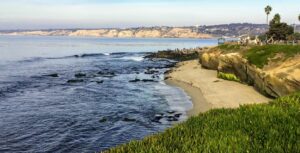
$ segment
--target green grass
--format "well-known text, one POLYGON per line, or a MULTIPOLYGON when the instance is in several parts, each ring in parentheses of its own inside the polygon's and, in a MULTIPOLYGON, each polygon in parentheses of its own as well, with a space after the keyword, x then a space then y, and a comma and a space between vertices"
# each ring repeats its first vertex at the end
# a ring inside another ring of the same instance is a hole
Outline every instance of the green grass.
POLYGON ((243 47, 244 48, 243 46, 234 44, 221 44, 223 45, 219 45, 217 48, 221 50, 223 54, 224 53, 228 53, 240 51, 243 47))
POLYGON ((257 46, 253 47, 247 51, 244 55, 250 63, 255 65, 260 68, 263 68, 264 66, 264 65, 268 64, 269 59, 273 58, 278 54, 283 54, 284 56, 282 60, 286 59, 300 53, 300 45, 266 45, 264 46, 257 46))
POLYGON ((241 81, 236 75, 228 73, 219 72, 217 76, 218 78, 231 81, 241 82, 241 81))
POLYGON ((268 104, 250 105, 242 106, 237 109, 216 109, 192 118, 185 122, 167 130, 165 132, 148 137, 141 141, 133 141, 129 143, 107 151, 107 153, 189 153, 212 152, 289 152, 291 153, 300 152, 300 92, 299 92, 292 95, 280 98, 271 102, 268 104))

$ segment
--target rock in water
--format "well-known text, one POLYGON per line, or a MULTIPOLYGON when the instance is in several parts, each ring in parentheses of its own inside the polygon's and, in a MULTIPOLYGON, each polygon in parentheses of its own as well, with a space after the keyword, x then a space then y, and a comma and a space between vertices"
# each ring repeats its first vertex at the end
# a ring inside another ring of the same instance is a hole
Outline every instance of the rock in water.
POLYGON ((111 78, 116 76, 115 72, 108 72, 98 71, 100 72, 96 73, 102 77, 111 78))
POLYGON ((45 76, 52 77, 58 77, 60 76, 56 73, 52 73, 54 74, 45 75, 45 76))
POLYGON ((96 81, 96 83, 101 84, 105 81, 102 80, 100 81, 96 81))
POLYGON ((132 80, 128 81, 133 83, 136 82, 140 82, 142 80, 138 79, 134 79, 136 80, 132 80))
POLYGON ((171 110, 166 112, 169 114, 174 114, 176 112, 172 110, 171 110))
POLYGON ((159 73, 159 71, 155 70, 148 70, 144 73, 147 74, 152 74, 159 73))
POLYGON ((86 77, 86 74, 82 73, 78 73, 74 75, 76 76, 74 77, 79 78, 86 77))
POLYGON ((174 117, 179 118, 181 118, 179 117, 183 114, 180 113, 178 113, 174 115, 174 117))
POLYGON ((122 120, 125 122, 135 122, 136 120, 135 119, 127 118, 127 117, 122 120))
POLYGON ((144 79, 140 81, 144 82, 157 82, 155 80, 147 79, 144 79))
POLYGON ((81 79, 70 79, 72 80, 68 80, 67 83, 80 83, 85 81, 81 79))
POLYGON ((108 119, 104 117, 100 119, 99 122, 102 123, 106 122, 108 119))

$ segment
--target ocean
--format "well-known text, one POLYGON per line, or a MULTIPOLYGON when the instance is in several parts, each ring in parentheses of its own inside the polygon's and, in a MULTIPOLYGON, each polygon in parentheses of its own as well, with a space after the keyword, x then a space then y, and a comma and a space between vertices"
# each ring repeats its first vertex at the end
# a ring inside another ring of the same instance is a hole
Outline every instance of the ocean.
POLYGON ((142 58, 149 53, 167 49, 188 48, 216 45, 218 40, 212 39, 172 39, 102 38, 80 37, 34 36, 0 36, 0 152, 74 152, 82 153, 99 152, 130 141, 142 139, 146 136, 162 131, 171 126, 187 119, 186 112, 193 107, 189 97, 179 88, 169 86, 164 83, 164 73, 170 66, 174 65, 175 61, 163 59, 152 60, 142 58))

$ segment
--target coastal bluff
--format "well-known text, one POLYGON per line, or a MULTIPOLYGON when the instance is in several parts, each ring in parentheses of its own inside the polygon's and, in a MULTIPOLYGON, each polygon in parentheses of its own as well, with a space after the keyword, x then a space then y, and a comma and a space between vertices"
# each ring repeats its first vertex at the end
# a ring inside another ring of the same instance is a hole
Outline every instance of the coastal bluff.
POLYGON ((249 85, 254 86, 257 90, 265 95, 275 98, 287 95, 300 90, 300 56, 296 55, 287 59, 282 59, 281 55, 278 54, 272 58, 268 59, 268 62, 261 68, 253 64, 242 55, 246 53, 233 52, 235 53, 224 53, 221 49, 215 48, 207 52, 202 53, 200 57, 200 62, 202 66, 208 69, 216 70, 219 72, 230 73, 235 75, 243 82, 249 85))
POLYGON ((285 96, 300 90, 300 63, 299 46, 280 45, 276 46, 269 45, 265 46, 250 46, 228 45, 214 47, 180 50, 172 51, 161 51, 148 56, 154 58, 167 58, 179 61, 184 61, 198 59, 201 66, 206 69, 215 70, 219 73, 233 74, 243 83, 254 87, 258 91, 264 95, 274 98, 285 96), (273 52, 266 52, 272 49, 273 52))
POLYGON ((28 36, 26 35, 41 36, 70 36, 77 37, 75 36, 88 37, 93 37, 116 38, 197 38, 206 39, 213 38, 213 35, 200 32, 196 31, 195 30, 191 28, 179 27, 168 27, 164 28, 141 28, 119 29, 93 29, 63 30, 36 30, 22 31, 4 32, 0 33, 0 34, 11 35, 23 35, 28 36))

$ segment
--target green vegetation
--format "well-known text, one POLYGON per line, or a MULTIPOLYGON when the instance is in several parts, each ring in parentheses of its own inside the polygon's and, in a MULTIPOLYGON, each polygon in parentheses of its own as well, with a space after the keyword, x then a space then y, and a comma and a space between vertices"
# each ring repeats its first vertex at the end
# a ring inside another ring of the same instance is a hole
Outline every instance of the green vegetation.
POLYGON ((219 72, 217 77, 221 79, 232 81, 241 82, 240 80, 236 75, 228 73, 219 72))
POLYGON ((269 31, 268 30, 267 34, 270 39, 271 37, 275 40, 287 40, 289 36, 293 34, 294 32, 294 31, 293 27, 288 25, 287 23, 281 22, 281 18, 279 14, 276 14, 272 20, 271 19, 269 31))
POLYGON ((141 141, 134 141, 127 144, 107 151, 107 153, 157 153, 178 153, 221 152, 300 152, 300 92, 299 92, 292 95, 280 98, 269 103, 270 104, 250 105, 242 106, 237 109, 216 109, 192 118, 185 122, 165 131, 163 133, 148 137, 141 141))
MULTIPOLYGON (((281 57, 276 60, 284 60, 290 57, 292 57, 296 55, 296 54, 300 54, 300 45, 270 45, 256 46, 258 45, 245 46, 230 44, 226 44, 216 47, 216 49, 218 49, 223 53, 229 53, 238 52, 242 54, 250 63, 255 65, 260 68, 263 68, 264 65, 267 65, 269 61, 277 55, 280 54, 281 57)), ((293 35, 298 38, 299 37, 300 37, 298 33, 297 33, 293 35)))
POLYGON ((300 53, 300 46, 298 45, 265 45, 263 46, 256 46, 249 49, 244 55, 250 63, 255 65, 260 68, 263 68, 264 65, 268 64, 269 59, 273 58, 278 54, 282 54, 282 56, 283 56, 281 60, 283 60, 289 57, 292 57, 300 53))
POLYGON ((219 45, 217 48, 221 50, 222 53, 228 53, 240 51, 243 47, 244 46, 239 45, 237 45, 233 44, 235 45, 231 44, 221 44, 223 45, 219 45))

